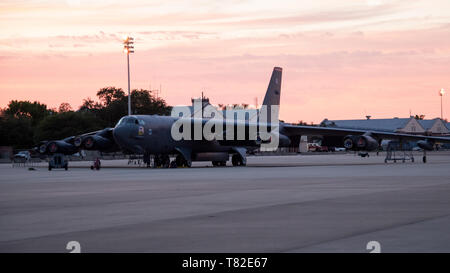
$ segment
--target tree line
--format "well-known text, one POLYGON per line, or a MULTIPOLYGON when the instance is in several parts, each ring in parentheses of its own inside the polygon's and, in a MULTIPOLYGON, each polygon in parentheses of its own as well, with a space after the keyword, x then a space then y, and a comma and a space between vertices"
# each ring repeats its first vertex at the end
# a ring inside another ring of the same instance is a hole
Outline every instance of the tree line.
MULTIPOLYGON (((49 109, 46 105, 36 101, 35 102, 14 100, 10 102, 6 108, 0 110, 0 146, 12 146, 16 149, 20 149, 29 148, 44 140, 51 140, 62 139, 68 137, 102 129, 106 127, 114 127, 120 118, 128 114, 128 96, 121 88, 111 87, 106 87, 99 90, 96 95, 99 101, 88 98, 84 99, 82 104, 77 110, 73 110, 69 103, 61 103, 58 109, 49 109)), ((131 102, 133 114, 148 114, 169 115, 171 111, 171 106, 168 106, 163 99, 154 97, 149 90, 141 89, 136 89, 131 92, 131 102)))

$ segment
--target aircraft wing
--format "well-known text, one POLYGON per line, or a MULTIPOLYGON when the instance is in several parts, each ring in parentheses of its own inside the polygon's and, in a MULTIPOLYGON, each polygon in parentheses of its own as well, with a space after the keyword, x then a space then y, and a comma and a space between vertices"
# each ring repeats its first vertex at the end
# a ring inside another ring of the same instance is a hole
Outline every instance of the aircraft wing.
POLYGON ((450 137, 442 137, 430 136, 418 135, 395 133, 382 131, 368 130, 349 129, 328 127, 310 126, 295 125, 287 124, 283 124, 283 131, 287 136, 310 135, 335 136, 360 135, 368 134, 379 139, 398 140, 404 140, 413 141, 426 140, 441 143, 450 143, 450 137))
POLYGON ((102 132, 107 131, 111 131, 114 129, 112 128, 103 128, 105 129, 101 129, 96 131, 85 133, 77 136, 79 137, 83 137, 87 136, 96 135, 102 132))
POLYGON ((112 134, 113 132, 113 128, 106 128, 104 129, 87 133, 81 135, 68 137, 62 140, 46 141, 41 142, 40 146, 35 148, 42 154, 48 154, 61 153, 71 155, 78 152, 82 149, 87 150, 96 150, 102 152, 114 152, 120 150, 115 141, 112 134))

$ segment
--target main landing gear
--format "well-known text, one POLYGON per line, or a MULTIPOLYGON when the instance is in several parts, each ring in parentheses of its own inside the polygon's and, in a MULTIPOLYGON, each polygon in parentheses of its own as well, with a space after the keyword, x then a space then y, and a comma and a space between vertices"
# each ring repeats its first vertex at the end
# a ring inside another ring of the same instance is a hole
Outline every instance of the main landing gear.
POLYGON ((153 163, 153 167, 156 168, 170 168, 187 167, 191 167, 192 163, 191 162, 184 159, 182 155, 177 155, 175 159, 171 161, 169 155, 163 154, 165 155, 156 155, 154 158, 153 163))
POLYGON ((191 160, 187 160, 181 155, 177 155, 174 161, 171 162, 171 167, 173 168, 182 167, 186 167, 190 168, 192 166, 192 162, 191 160))
MULTIPOLYGON (((165 154, 161 155, 155 155, 153 160, 153 164, 152 167, 155 168, 170 168, 187 167, 191 167, 193 162, 185 160, 183 156, 179 155, 177 155, 175 159, 171 161, 169 155, 165 154)), ((150 167, 150 159, 144 161, 147 163, 147 167, 150 167)))
MULTIPOLYGON (((144 154, 143 160, 147 167, 158 168, 174 168, 187 167, 189 168, 193 165, 191 160, 186 160, 183 155, 179 154, 172 160, 170 160, 170 156, 167 154, 161 154, 153 156, 153 161, 149 154, 144 154)), ((246 157, 241 156, 241 154, 237 153, 232 155, 231 162, 233 166, 246 166, 246 157)), ((212 165, 216 167, 219 166, 226 166, 228 161, 222 158, 216 158, 219 160, 213 160, 212 165)))
MULTIPOLYGON (((239 154, 233 154, 231 160, 233 166, 246 166, 246 159, 244 156, 244 158, 239 154)), ((227 162, 223 160, 224 161, 212 161, 212 165, 215 167, 220 166, 226 166, 226 164, 227 162)))
POLYGON ((154 157, 153 167, 156 168, 160 167, 165 168, 169 168, 170 164, 170 157, 167 155, 159 155, 154 157))
POLYGON ((238 154, 234 154, 232 157, 232 165, 235 166, 245 166, 246 164, 246 160, 243 158, 238 154))
POLYGON ((215 167, 220 166, 226 166, 226 161, 212 161, 212 165, 215 167))
POLYGON ((157 168, 170 168, 187 167, 191 167, 192 165, 192 161, 185 160, 183 156, 181 155, 177 155, 175 159, 171 161, 169 155, 167 154, 163 154, 155 155, 152 162, 150 154, 144 154, 144 158, 143 156, 144 162, 149 169, 150 167, 157 168))

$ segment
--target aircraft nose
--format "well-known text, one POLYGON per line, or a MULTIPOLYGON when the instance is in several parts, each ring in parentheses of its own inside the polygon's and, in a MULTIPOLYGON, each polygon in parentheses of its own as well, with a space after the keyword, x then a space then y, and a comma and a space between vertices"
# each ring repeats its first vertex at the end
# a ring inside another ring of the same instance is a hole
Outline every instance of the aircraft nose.
POLYGON ((143 153, 144 150, 141 144, 136 142, 138 141, 130 135, 130 131, 133 131, 133 128, 130 128, 130 126, 124 125, 119 125, 114 128, 113 133, 114 138, 117 144, 123 149, 129 152, 136 153, 143 153))
POLYGON ((122 125, 123 126, 118 125, 120 126, 116 126, 113 131, 113 135, 115 140, 119 145, 123 147, 126 142, 127 134, 127 129, 126 127, 122 125))

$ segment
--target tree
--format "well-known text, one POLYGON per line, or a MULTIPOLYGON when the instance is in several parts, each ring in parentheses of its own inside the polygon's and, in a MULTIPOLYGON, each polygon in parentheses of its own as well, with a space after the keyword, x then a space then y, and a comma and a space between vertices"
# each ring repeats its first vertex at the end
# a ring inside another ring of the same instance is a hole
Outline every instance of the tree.
POLYGON ((77 135, 98 130, 103 128, 101 120, 100 120, 90 113, 82 112, 63 112, 58 114, 49 116, 42 120, 40 124, 36 128, 34 140, 37 142, 44 140, 49 140, 62 139, 70 136, 77 135))
POLYGON ((8 104, 7 108, 3 110, 0 120, 0 141, 1 145, 13 146, 15 148, 30 148, 34 143, 34 131, 37 125, 41 121, 48 116, 55 113, 54 111, 48 109, 46 105, 38 102, 22 101, 13 100, 8 104))
POLYGON ((68 112, 72 111, 72 108, 70 104, 65 102, 63 103, 61 103, 58 110, 59 113, 68 112))
POLYGON ((418 115, 416 114, 414 118, 417 120, 423 120, 425 116, 426 115, 420 114, 422 115, 418 115))
POLYGON ((113 101, 122 100, 125 96, 125 92, 120 88, 110 87, 106 87, 101 89, 97 92, 97 96, 103 104, 103 106, 108 107, 113 101))
POLYGON ((33 139, 33 128, 31 123, 31 119, 22 117, 18 118, 11 116, 2 116, 0 119, 0 144, 3 146, 12 146, 16 148, 29 148, 34 144, 33 139))
MULTIPOLYGON (((99 90, 97 93, 100 103, 96 103, 90 98, 85 99, 82 106, 79 109, 79 111, 89 112, 93 114, 101 120, 103 125, 106 126, 113 127, 119 119, 128 114, 128 96, 124 93, 122 89, 113 87, 106 87, 99 90)), ((141 89, 131 91, 132 114, 150 114, 169 115, 171 111, 171 107, 167 105, 163 99, 153 97, 149 90, 141 89)))
POLYGON ((153 114, 164 115, 169 115, 171 111, 171 107, 167 106, 166 102, 162 99, 153 97, 149 90, 141 89, 136 89, 131 92, 131 98, 132 110, 133 114, 144 114, 149 115, 153 114))
POLYGON ((127 115, 127 101, 126 97, 122 98, 122 99, 113 101, 106 107, 101 108, 98 112, 98 117, 102 120, 103 120, 106 126, 111 127, 115 126, 115 125, 119 119, 126 115, 127 115))
POLYGON ((79 111, 94 111, 99 109, 103 107, 102 106, 100 103, 96 102, 89 97, 88 98, 83 100, 83 104, 80 106, 79 111))
POLYGON ((27 118, 31 120, 32 126, 36 126, 42 119, 49 115, 55 112, 47 108, 47 106, 36 101, 32 103, 29 101, 20 101, 14 100, 9 103, 7 108, 5 109, 4 114, 15 118, 27 118))

